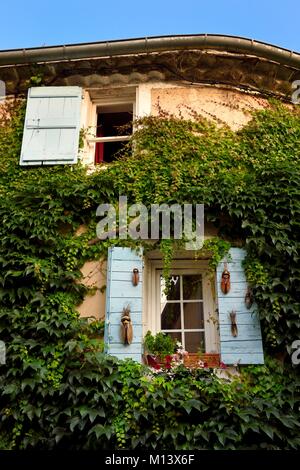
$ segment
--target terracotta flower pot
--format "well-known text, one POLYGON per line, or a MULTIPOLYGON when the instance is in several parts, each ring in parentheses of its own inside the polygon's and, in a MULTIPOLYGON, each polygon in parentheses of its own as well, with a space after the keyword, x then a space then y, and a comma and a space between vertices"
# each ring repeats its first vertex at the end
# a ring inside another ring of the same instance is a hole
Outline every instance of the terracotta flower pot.
POLYGON ((191 353, 189 355, 184 358, 184 365, 188 367, 197 368, 201 367, 199 363, 200 362, 205 366, 203 367, 208 367, 212 368, 219 367, 220 363, 220 355, 218 354, 202 353, 203 354, 191 353))

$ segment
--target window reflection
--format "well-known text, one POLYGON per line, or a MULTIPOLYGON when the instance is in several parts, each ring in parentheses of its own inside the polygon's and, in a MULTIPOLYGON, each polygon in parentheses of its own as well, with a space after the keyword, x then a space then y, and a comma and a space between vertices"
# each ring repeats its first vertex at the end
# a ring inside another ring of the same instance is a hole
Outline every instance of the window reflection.
POLYGON ((204 320, 203 307, 203 303, 198 302, 196 303, 190 303, 186 302, 183 304, 184 318, 184 328, 187 329, 204 329, 204 320))
POLYGON ((193 353, 201 352, 205 352, 205 341, 204 332, 187 332, 183 335, 185 336, 185 348, 188 352, 193 353))
POLYGON ((173 300, 180 300, 180 276, 179 276, 174 275, 169 278, 170 282, 170 286, 169 287, 168 292, 166 295, 165 291, 166 285, 165 280, 161 275, 161 303, 165 303, 166 301, 173 300))
POLYGON ((167 303, 164 307, 161 314, 161 327, 163 330, 168 329, 181 329, 181 314, 180 303, 167 303))
POLYGON ((183 299, 186 300, 198 300, 202 299, 202 280, 200 275, 184 275, 183 277, 182 275, 183 281, 183 299))

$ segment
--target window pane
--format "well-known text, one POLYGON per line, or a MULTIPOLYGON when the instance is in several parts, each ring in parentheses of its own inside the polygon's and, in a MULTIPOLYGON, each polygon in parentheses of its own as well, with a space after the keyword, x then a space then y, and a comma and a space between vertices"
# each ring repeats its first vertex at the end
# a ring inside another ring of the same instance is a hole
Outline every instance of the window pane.
POLYGON ((168 335, 172 337, 172 339, 173 339, 180 342, 181 344, 182 342, 182 337, 181 332, 171 332, 173 333, 167 332, 168 335))
POLYGON ((200 274, 196 274, 198 275, 184 275, 183 278, 183 299, 186 300, 195 300, 202 299, 202 278, 200 274))
POLYGON ((161 303, 163 303, 167 300, 180 300, 180 276, 175 275, 170 277, 171 283, 170 282, 170 287, 167 296, 164 292, 165 286, 165 281, 161 276, 161 303))
POLYGON ((180 329, 181 327, 180 305, 179 303, 167 303, 164 307, 161 314, 161 328, 162 330, 167 329, 180 329))
POLYGON ((185 348, 188 352, 193 353, 201 352, 205 352, 205 339, 204 332, 186 332, 185 335, 185 348))
POLYGON ((187 329, 204 329, 204 323, 203 304, 202 302, 189 303, 185 302, 184 305, 184 328, 187 329))

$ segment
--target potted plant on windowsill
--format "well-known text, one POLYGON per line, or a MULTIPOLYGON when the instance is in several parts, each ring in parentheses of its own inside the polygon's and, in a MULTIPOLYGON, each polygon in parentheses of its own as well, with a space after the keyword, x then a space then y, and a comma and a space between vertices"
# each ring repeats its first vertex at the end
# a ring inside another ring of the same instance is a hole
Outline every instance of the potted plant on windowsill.
POLYGON ((148 331, 144 339, 144 357, 146 364, 157 369, 161 368, 171 368, 171 364, 173 360, 173 356, 176 348, 176 341, 171 338, 167 333, 160 332, 155 335, 148 331))

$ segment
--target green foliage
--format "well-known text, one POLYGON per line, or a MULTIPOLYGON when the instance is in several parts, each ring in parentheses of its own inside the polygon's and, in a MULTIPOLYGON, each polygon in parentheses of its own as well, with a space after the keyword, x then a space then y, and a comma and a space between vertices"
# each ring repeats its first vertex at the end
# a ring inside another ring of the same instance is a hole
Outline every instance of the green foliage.
POLYGON ((248 257, 247 261, 244 262, 245 274, 246 272, 247 279, 251 287, 266 286, 270 281, 269 277, 268 279, 268 274, 262 263, 257 259, 251 259, 248 257))
POLYGON ((171 287, 171 283, 170 274, 171 264, 174 257, 175 245, 174 241, 171 239, 162 239, 160 242, 159 247, 162 254, 163 261, 163 265, 162 276, 163 277, 165 282, 164 293, 167 295, 171 287))
POLYGON ((266 366, 244 368, 241 377, 231 381, 218 378, 211 369, 188 370, 180 365, 176 371, 153 373, 145 367, 130 360, 119 362, 113 358, 99 353, 87 353, 68 344, 64 349, 64 360, 65 366, 59 386, 50 388, 41 380, 33 380, 41 365, 34 363, 17 387, 12 380, 5 384, 2 394, 3 417, 1 427, 6 429, 6 437, 2 445, 13 448, 60 449, 155 449, 163 450, 210 449, 299 449, 300 444, 297 430, 299 426, 299 393, 293 372, 282 370, 275 361, 266 366))
MULTIPOLYGON (((219 236, 204 245, 212 256, 212 266, 216 265, 231 244, 245 245, 247 250, 246 270, 260 312, 267 351, 288 351, 292 342, 300 336, 299 303, 299 156, 300 128, 299 111, 275 104, 270 109, 256 113, 249 125, 236 134, 225 128, 220 129, 200 119, 193 122, 170 118, 145 118, 134 137, 134 153, 128 150, 116 163, 89 175, 83 165, 24 168, 18 166, 24 119, 24 102, 7 104, 0 121, 0 338, 7 344, 7 364, 0 366, 0 443, 5 448, 83 449, 116 448, 178 449, 197 448, 299 448, 299 375, 285 364, 283 371, 274 365, 244 369, 243 380, 226 383, 206 370, 192 371, 182 368, 173 375, 144 373, 142 366, 129 362, 121 363, 102 354, 103 344, 98 338, 102 326, 79 318, 76 308, 88 290, 81 282, 80 268, 86 260, 106 257, 108 246, 121 241, 112 239, 90 245, 89 240, 95 238, 96 208, 100 203, 118 201, 119 194, 128 196, 128 203, 142 202, 148 206, 153 203, 204 203, 206 222, 214 224, 219 236), (75 232, 82 223, 89 229, 80 235, 75 232)), ((161 245, 165 260, 166 276, 174 251, 174 244, 165 240, 161 245)), ((121 240, 127 246, 137 247, 136 241, 121 240)))
MULTIPOLYGON (((127 194, 130 202, 142 201, 146 206, 152 203, 165 204, 203 203, 205 207, 205 222, 213 223, 218 230, 218 238, 205 243, 212 254, 211 265, 215 266, 228 249, 228 245, 245 246, 248 253, 246 267, 262 320, 265 343, 269 350, 290 350, 291 343, 300 336, 299 303, 300 269, 299 265, 300 175, 299 169, 300 115, 298 108, 289 109, 275 102, 269 109, 256 112, 248 125, 236 133, 227 128, 218 128, 199 117, 193 122, 166 116, 162 118, 152 117, 143 119, 134 136, 134 154, 130 151, 104 172, 97 173, 92 177, 96 183, 114 181, 115 194, 127 194)), ((163 240, 159 247, 163 251, 165 263, 164 274, 166 279, 174 250, 168 240, 163 240)))
POLYGON ((211 268, 214 272, 222 259, 227 256, 229 262, 231 257, 227 254, 231 246, 229 242, 220 238, 216 237, 212 237, 204 241, 203 246, 198 256, 203 252, 208 251, 210 257, 209 264, 211 268))
POLYGON ((168 334, 161 332, 157 333, 156 335, 152 335, 150 331, 148 331, 144 339, 144 348, 147 353, 163 358, 167 355, 172 355, 175 351, 176 341, 171 338, 168 334))
POLYGON ((37 75, 32 75, 28 81, 28 85, 29 87, 33 87, 42 86, 43 80, 44 79, 43 74, 39 73, 35 74, 37 75))

